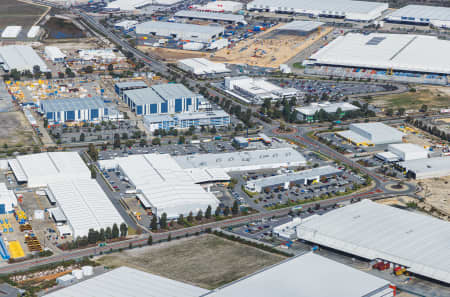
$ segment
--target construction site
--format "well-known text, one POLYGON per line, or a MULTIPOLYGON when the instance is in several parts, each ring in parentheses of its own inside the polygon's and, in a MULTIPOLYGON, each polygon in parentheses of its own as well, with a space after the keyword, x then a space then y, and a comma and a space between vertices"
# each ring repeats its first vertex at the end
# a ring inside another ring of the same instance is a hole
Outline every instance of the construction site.
POLYGON ((334 29, 330 27, 319 27, 308 35, 300 34, 295 30, 286 30, 282 29, 285 24, 279 24, 268 29, 260 28, 261 33, 237 43, 232 43, 230 47, 222 49, 212 55, 211 60, 216 61, 233 64, 246 64, 254 66, 273 68, 278 68, 280 64, 284 64, 304 50, 312 45, 317 41, 327 36, 334 29))

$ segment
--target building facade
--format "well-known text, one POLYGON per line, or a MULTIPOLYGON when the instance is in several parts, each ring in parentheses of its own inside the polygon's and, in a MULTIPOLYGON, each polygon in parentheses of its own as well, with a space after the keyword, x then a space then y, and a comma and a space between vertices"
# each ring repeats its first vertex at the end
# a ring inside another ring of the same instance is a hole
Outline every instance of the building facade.
POLYGON ((178 114, 174 116, 168 115, 149 115, 144 117, 144 124, 148 130, 152 132, 158 129, 169 130, 172 128, 177 129, 187 129, 191 127, 200 128, 201 126, 210 127, 222 127, 230 125, 230 117, 225 111, 219 110, 221 111, 202 112, 188 113, 184 113, 178 114))

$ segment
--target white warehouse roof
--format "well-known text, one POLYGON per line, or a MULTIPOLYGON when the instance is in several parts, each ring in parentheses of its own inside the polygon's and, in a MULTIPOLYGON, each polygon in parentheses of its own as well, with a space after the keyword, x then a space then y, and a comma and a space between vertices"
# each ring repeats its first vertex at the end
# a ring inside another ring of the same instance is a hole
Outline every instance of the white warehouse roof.
POLYGON ((223 168, 226 172, 235 171, 245 171, 262 169, 275 168, 286 166, 300 166, 306 164, 306 160, 301 153, 291 148, 280 148, 276 149, 260 150, 227 153, 209 154, 201 154, 173 157, 182 168, 223 168))
POLYGON ((258 272, 215 290, 204 296, 217 297, 224 297, 247 296, 270 297, 276 296, 315 297, 345 297, 393 296, 389 281, 385 280, 340 263, 331 260, 316 254, 310 252, 287 260, 268 268, 258 272))
POLYGON ((90 228, 98 231, 102 228, 112 227, 115 222, 118 226, 124 222, 121 216, 112 203, 95 180, 84 178, 82 179, 68 179, 64 181, 60 181, 50 182, 48 186, 49 190, 53 195, 68 221, 73 233, 72 234, 74 238, 78 237, 87 236, 90 228))
POLYGON ((90 178, 90 172, 78 153, 76 152, 52 152, 48 153, 43 153, 18 156, 17 159, 17 163, 9 161, 15 176, 25 176, 29 187, 44 187, 51 182, 68 180, 78 178, 90 178))
POLYGON ((27 34, 27 38, 35 38, 38 34, 40 30, 40 26, 32 26, 29 30, 27 34))
POLYGON ((402 160, 406 161, 418 159, 424 159, 428 158, 428 151, 424 148, 423 147, 416 144, 410 143, 399 143, 395 144, 389 144, 388 146, 388 150, 393 153, 400 157, 402 160))
POLYGON ((189 33, 196 34, 217 35, 224 32, 224 28, 221 26, 215 26, 190 24, 180 23, 167 22, 157 21, 150 21, 136 25, 136 34, 147 34, 151 32, 155 32, 163 36, 169 36, 172 34, 189 33))
POLYGON ((384 144, 397 143, 402 142, 402 139, 405 134, 396 129, 385 124, 380 122, 372 122, 368 123, 362 123, 350 124, 350 130, 342 131, 336 133, 346 139, 350 140, 355 143, 360 143, 364 142, 374 144, 384 144))
POLYGON ((204 58, 193 58, 191 59, 183 59, 178 61, 178 66, 184 70, 189 71, 197 75, 206 74, 211 74, 222 73, 231 72, 223 63, 212 62, 204 58))
POLYGON ((246 23, 243 15, 232 14, 216 12, 204 12, 192 10, 183 10, 175 13, 175 17, 189 18, 198 19, 217 20, 221 21, 236 22, 246 23))
POLYGON ((53 61, 63 59, 67 58, 66 57, 66 56, 58 47, 54 46, 46 46, 44 49, 44 53, 45 53, 47 57, 53 61))
POLYGON ((107 6, 106 7, 107 10, 115 10, 130 11, 141 8, 145 6, 152 5, 172 5, 181 1, 182 0, 117 0, 115 1, 109 2, 107 6))
POLYGON ((4 204, 5 206, 5 212, 9 212, 15 209, 13 208, 18 205, 18 203, 15 195, 13 191, 8 189, 5 183, 0 183, 0 204, 4 204))
POLYGON ((165 212, 169 218, 177 218, 179 214, 188 215, 191 210, 194 214, 200 210, 205 211, 209 205, 214 209, 218 206, 219 202, 213 194, 206 191, 199 185, 194 182, 196 182, 187 171, 183 170, 171 156, 166 154, 148 154, 144 155, 134 155, 116 159, 119 167, 135 186, 139 190, 144 194, 147 199, 156 209, 159 216, 165 212))
POLYGON ((385 19, 395 21, 418 22, 426 23, 441 22, 447 22, 450 26, 450 7, 443 7, 420 5, 407 5, 389 14, 385 19))
POLYGON ((15 69, 19 71, 29 70, 32 71, 34 66, 39 66, 42 72, 48 72, 48 67, 38 54, 34 51, 32 47, 28 46, 20 45, 9 45, 7 46, 0 47, 0 64, 4 69, 8 71, 12 69, 15 69))
POLYGON ((450 74, 450 59, 447 58, 450 51, 450 41, 439 39, 434 36, 417 35, 407 34, 390 34, 374 33, 367 35, 356 33, 348 33, 347 35, 338 37, 316 53, 311 56, 309 60, 317 64, 350 67, 359 67, 379 69, 391 69, 405 71, 412 71, 432 73, 450 74))
POLYGON ((2 33, 1 37, 4 38, 17 38, 22 29, 22 27, 20 26, 7 26, 2 33))
POLYGON ((316 21, 296 20, 298 21, 293 21, 282 26, 277 29, 278 30, 298 31, 303 32, 309 32, 317 29, 321 26, 325 25, 325 23, 317 21, 316 21))
POLYGON ((118 268, 99 275, 70 286, 45 295, 45 297, 77 297, 81 296, 86 297, 154 297, 198 297, 208 292, 207 290, 187 284, 124 266, 118 268))
POLYGON ((297 236, 301 239, 325 246, 370 260, 379 259, 404 266, 411 272, 450 284, 450 250, 448 244, 450 240, 450 223, 428 216, 407 211, 373 202, 369 200, 364 200, 332 211, 320 216, 314 216, 304 220, 297 228, 297 236))
POLYGON ((446 176, 450 175, 450 157, 444 156, 446 157, 439 157, 424 159, 419 159, 400 162, 399 165, 408 171, 415 172, 415 179, 422 179, 440 177, 446 176))
POLYGON ((331 102, 325 102, 321 103, 311 103, 310 105, 298 108, 296 108, 296 111, 302 114, 310 116, 314 115, 314 114, 322 109, 326 112, 329 113, 334 113, 340 108, 343 112, 359 110, 359 108, 358 107, 347 102, 329 103, 331 102))

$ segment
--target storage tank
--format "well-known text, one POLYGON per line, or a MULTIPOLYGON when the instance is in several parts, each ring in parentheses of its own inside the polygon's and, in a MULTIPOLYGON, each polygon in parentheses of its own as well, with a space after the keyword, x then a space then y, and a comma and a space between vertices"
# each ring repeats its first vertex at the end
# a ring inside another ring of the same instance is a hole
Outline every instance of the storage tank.
POLYGON ((79 269, 76 269, 72 271, 72 275, 76 277, 79 280, 83 278, 83 271, 79 269))
POLYGON ((83 266, 82 269, 83 275, 86 276, 92 276, 93 274, 93 266, 83 266))

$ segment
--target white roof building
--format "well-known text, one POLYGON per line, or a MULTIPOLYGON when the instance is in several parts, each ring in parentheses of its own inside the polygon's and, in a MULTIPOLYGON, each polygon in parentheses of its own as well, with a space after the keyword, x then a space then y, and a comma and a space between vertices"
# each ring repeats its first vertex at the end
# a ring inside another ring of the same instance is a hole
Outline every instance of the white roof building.
POLYGON ((217 74, 230 72, 230 70, 222 63, 211 62, 211 61, 204 58, 193 58, 191 59, 182 59, 177 62, 178 67, 183 70, 190 72, 196 75, 213 74, 217 74))
POLYGON ((127 59, 120 52, 116 51, 113 50, 115 49, 83 49, 79 51, 79 58, 82 60, 89 61, 93 60, 100 61, 111 61, 109 62, 117 61, 121 61, 127 59))
POLYGON ((194 5, 190 7, 189 8, 200 11, 213 12, 236 12, 242 9, 243 9, 243 3, 234 1, 213 1, 203 5, 194 5))
POLYGON ((424 159, 428 158, 428 151, 422 147, 418 145, 410 143, 399 143, 397 144, 389 144, 388 146, 388 150, 393 153, 397 155, 403 161, 407 161, 419 159, 424 159))
POLYGON ((22 30, 22 26, 7 26, 3 31, 1 37, 2 38, 17 38, 20 33, 22 30))
POLYGON ((394 11, 386 16, 385 20, 395 22, 409 23, 420 24, 430 24, 439 27, 450 28, 450 7, 443 7, 420 5, 408 5, 394 11))
POLYGON ((44 48, 44 52, 47 57, 51 60, 55 62, 64 60, 67 56, 57 47, 53 46, 47 46, 44 48))
POLYGON ((118 268, 88 279, 73 285, 45 295, 45 297, 76 297, 80 296, 87 297, 131 297, 198 297, 204 295, 208 290, 152 274, 124 266, 118 268))
POLYGON ((412 173, 414 178, 419 179, 433 178, 442 177, 450 175, 450 157, 446 156, 444 157, 437 157, 425 159, 418 159, 401 162, 397 164, 406 170, 404 171, 412 173))
POLYGON ((173 157, 181 167, 186 169, 197 168, 206 168, 210 169, 215 168, 222 168, 225 172, 240 171, 246 171, 284 167, 302 166, 306 164, 306 160, 302 154, 291 148, 280 148, 276 149, 260 150, 227 153, 209 154, 199 154, 173 157))
POLYGON ((341 112, 355 111, 360 109, 358 107, 347 102, 342 102, 334 103, 328 102, 325 102, 321 103, 311 103, 310 105, 298 108, 295 108, 299 116, 303 119, 309 118, 314 116, 315 114, 321 110, 323 110, 328 113, 336 113, 340 108, 341 112))
POLYGON ((0 47, 0 65, 5 71, 9 71, 16 68, 19 72, 23 71, 28 70, 32 72, 34 66, 39 66, 41 71, 45 72, 49 71, 47 66, 40 56, 34 51, 32 47, 28 46, 20 45, 10 45, 6 46, 0 47))
POLYGON ((28 187, 43 187, 52 182, 70 180, 80 178, 90 178, 90 172, 78 153, 76 152, 51 152, 49 153, 43 153, 19 156, 15 159, 9 160, 9 164, 17 179, 19 179, 23 182, 28 182, 28 187))
POLYGON ((204 296, 211 297, 224 297, 247 296, 269 297, 280 296, 311 297, 329 297, 333 296, 338 297, 389 297, 394 296, 394 290, 386 280, 373 276, 369 274, 310 252, 284 261, 280 263, 255 273, 217 289, 204 296))
POLYGON ((114 25, 117 28, 119 28, 123 30, 129 30, 134 27, 135 27, 136 24, 138 24, 138 21, 132 20, 125 20, 120 22, 119 22, 114 25))
POLYGON ((121 216, 99 185, 95 180, 88 178, 81 178, 79 179, 71 179, 49 182, 48 187, 64 215, 67 219, 68 223, 72 230, 72 234, 73 238, 87 236, 90 228, 98 231, 103 228, 111 227, 115 224, 119 225, 124 222, 121 216))
POLYGON ((18 205, 17 199, 13 191, 8 189, 5 184, 6 183, 0 183, 0 205, 4 205, 4 211, 6 212, 10 212, 14 210, 14 207, 18 205))
POLYGON ((150 204, 155 208, 158 216, 165 212, 169 218, 176 218, 181 214, 186 216, 192 211, 194 214, 200 210, 205 211, 209 205, 214 209, 219 205, 219 200, 211 193, 204 190, 200 185, 196 184, 199 178, 196 181, 189 173, 179 166, 171 156, 166 154, 147 154, 145 155, 134 155, 115 159, 120 169, 129 179, 137 189, 141 191, 150 204))
POLYGON ((297 234, 298 238, 370 260, 382 260, 406 267, 407 271, 446 283, 450 284, 450 250, 448 246, 450 239, 450 223, 442 220, 427 216, 376 203, 368 200, 363 201, 340 208, 319 216, 313 216, 304 220, 297 227, 297 234))
POLYGON ((150 5, 167 5, 167 6, 175 4, 181 1, 182 0, 117 0, 115 1, 109 2, 105 8, 107 10, 133 11, 150 5))
POLYGON ((405 134, 398 130, 383 123, 379 122, 374 122, 370 123, 364 123, 350 124, 350 130, 336 132, 338 135, 348 140, 357 145, 362 144, 375 145, 384 144, 401 143, 405 134))
POLYGON ((385 70, 390 69, 401 71, 411 71, 427 73, 450 74, 450 59, 447 58, 450 51, 450 41, 431 36, 407 34, 395 34, 373 33, 367 35, 356 33, 349 33, 344 36, 339 36, 325 47, 321 49, 309 58, 308 63, 319 65, 324 65, 346 67, 356 67, 385 70))
POLYGON ((255 10, 277 12, 284 12, 320 16, 344 17, 349 20, 366 21, 370 21, 375 19, 380 16, 382 12, 388 9, 388 3, 376 3, 364 1, 358 1, 342 0, 338 1, 332 0, 314 0, 316 1, 304 0, 255 0, 247 4, 247 10, 255 10))
POLYGON ((40 30, 40 26, 32 26, 29 30, 27 34, 27 38, 35 38, 38 34, 40 30))

